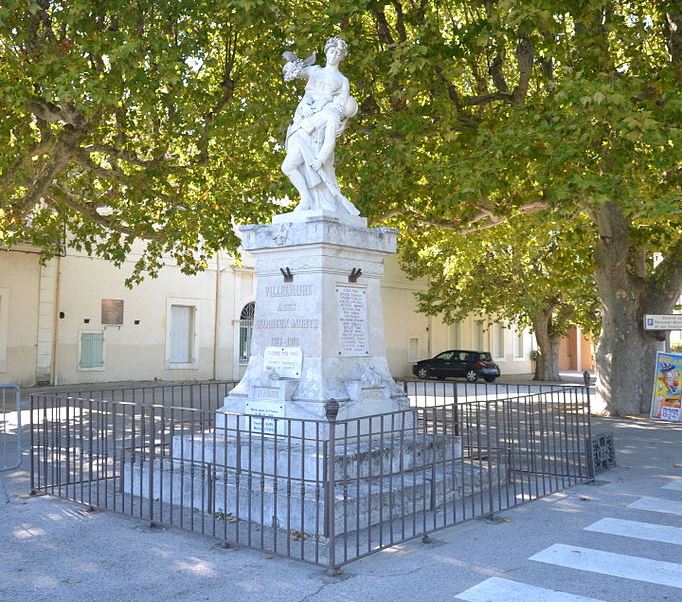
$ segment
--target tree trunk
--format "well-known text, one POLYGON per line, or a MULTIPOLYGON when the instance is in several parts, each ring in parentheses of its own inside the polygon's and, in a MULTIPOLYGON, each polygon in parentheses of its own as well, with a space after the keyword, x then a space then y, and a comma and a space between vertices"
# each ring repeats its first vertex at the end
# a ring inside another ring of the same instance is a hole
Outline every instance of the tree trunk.
POLYGON ((631 415, 648 414, 650 409, 655 367, 655 354, 662 346, 659 333, 643 330, 643 317, 645 313, 660 314, 671 312, 679 292, 674 286, 669 291, 662 291, 651 276, 647 278, 643 261, 633 261, 634 252, 630 245, 629 224, 620 207, 615 203, 606 203, 598 209, 596 216, 599 229, 599 240, 595 254, 596 264, 595 275, 602 305, 602 329, 596 355, 597 371, 597 397, 593 411, 606 415, 631 415))
POLYGON ((534 380, 539 381, 560 381, 559 362, 559 349, 561 336, 552 332, 552 310, 551 308, 539 313, 533 317, 533 326, 538 346, 539 353, 536 362, 534 380))

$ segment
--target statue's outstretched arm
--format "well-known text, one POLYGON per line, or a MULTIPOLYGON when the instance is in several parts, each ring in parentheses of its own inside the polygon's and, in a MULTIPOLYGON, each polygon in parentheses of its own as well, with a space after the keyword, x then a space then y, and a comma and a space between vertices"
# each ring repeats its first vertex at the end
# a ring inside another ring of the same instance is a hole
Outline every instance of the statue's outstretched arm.
POLYGON ((282 56, 285 61, 283 68, 283 76, 285 81, 291 81, 296 78, 305 78, 309 77, 310 71, 310 67, 314 65, 316 58, 316 53, 314 52, 305 59, 300 59, 294 52, 286 50, 282 54, 282 56))

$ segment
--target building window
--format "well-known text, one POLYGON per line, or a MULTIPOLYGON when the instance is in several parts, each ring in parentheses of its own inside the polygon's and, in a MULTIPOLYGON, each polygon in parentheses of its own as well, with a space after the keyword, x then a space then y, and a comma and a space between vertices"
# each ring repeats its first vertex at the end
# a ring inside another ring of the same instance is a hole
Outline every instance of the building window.
POLYGON ((410 337, 408 344, 408 362, 416 362, 420 359, 419 354, 419 337, 410 337))
POLYGON ((169 364, 192 364, 194 360, 195 332, 195 307, 190 305, 178 305, 172 304, 170 310, 170 341, 169 364))
POLYGON ((247 364, 250 356, 250 349, 254 317, 255 313, 255 302, 250 302, 245 305, 241 311, 239 325, 239 364, 247 364))
POLYGON ((476 351, 486 351, 487 345, 484 345, 484 325, 483 320, 475 320, 474 324, 473 341, 473 345, 476 351))
POLYGON ((7 353, 8 339, 9 295, 9 288, 0 288, 0 372, 7 372, 7 353))
POLYGON ((100 331, 95 332, 82 332, 80 335, 79 370, 104 370, 104 333, 100 331))
POLYGON ((505 334, 505 330, 504 325, 500 323, 496 323, 493 328, 493 356, 497 358, 504 358, 505 354, 504 339, 505 334))
POLYGON ((516 331, 514 338, 514 344, 513 353, 515 359, 523 359, 524 355, 524 331, 516 331))
POLYGON ((450 327, 450 337, 451 339, 450 346, 454 348, 458 348, 462 346, 461 337, 461 326, 460 322, 454 322, 450 327))

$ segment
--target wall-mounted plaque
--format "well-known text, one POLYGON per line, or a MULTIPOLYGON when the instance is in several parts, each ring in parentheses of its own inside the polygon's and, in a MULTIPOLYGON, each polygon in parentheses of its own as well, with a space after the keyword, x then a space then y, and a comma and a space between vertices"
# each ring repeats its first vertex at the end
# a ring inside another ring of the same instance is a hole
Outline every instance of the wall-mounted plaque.
POLYGON ((366 289, 362 287, 337 285, 336 289, 337 295, 337 306, 339 341, 339 356, 365 356, 369 355, 366 289))
POLYGON ((106 325, 122 325, 123 321, 124 301, 115 299, 102 299, 101 304, 101 324, 106 325))
POLYGON ((263 369, 273 368, 281 378, 300 378, 301 374, 302 360, 302 351, 300 347, 266 347, 264 354, 264 360, 263 369))

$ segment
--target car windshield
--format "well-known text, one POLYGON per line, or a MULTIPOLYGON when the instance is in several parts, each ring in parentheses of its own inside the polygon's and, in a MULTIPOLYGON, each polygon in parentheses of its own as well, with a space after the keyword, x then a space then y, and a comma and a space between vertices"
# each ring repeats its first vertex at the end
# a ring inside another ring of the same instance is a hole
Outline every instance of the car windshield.
POLYGON ((478 357, 479 360, 488 362, 492 361, 492 357, 491 357, 490 353, 480 353, 479 352, 478 357))

